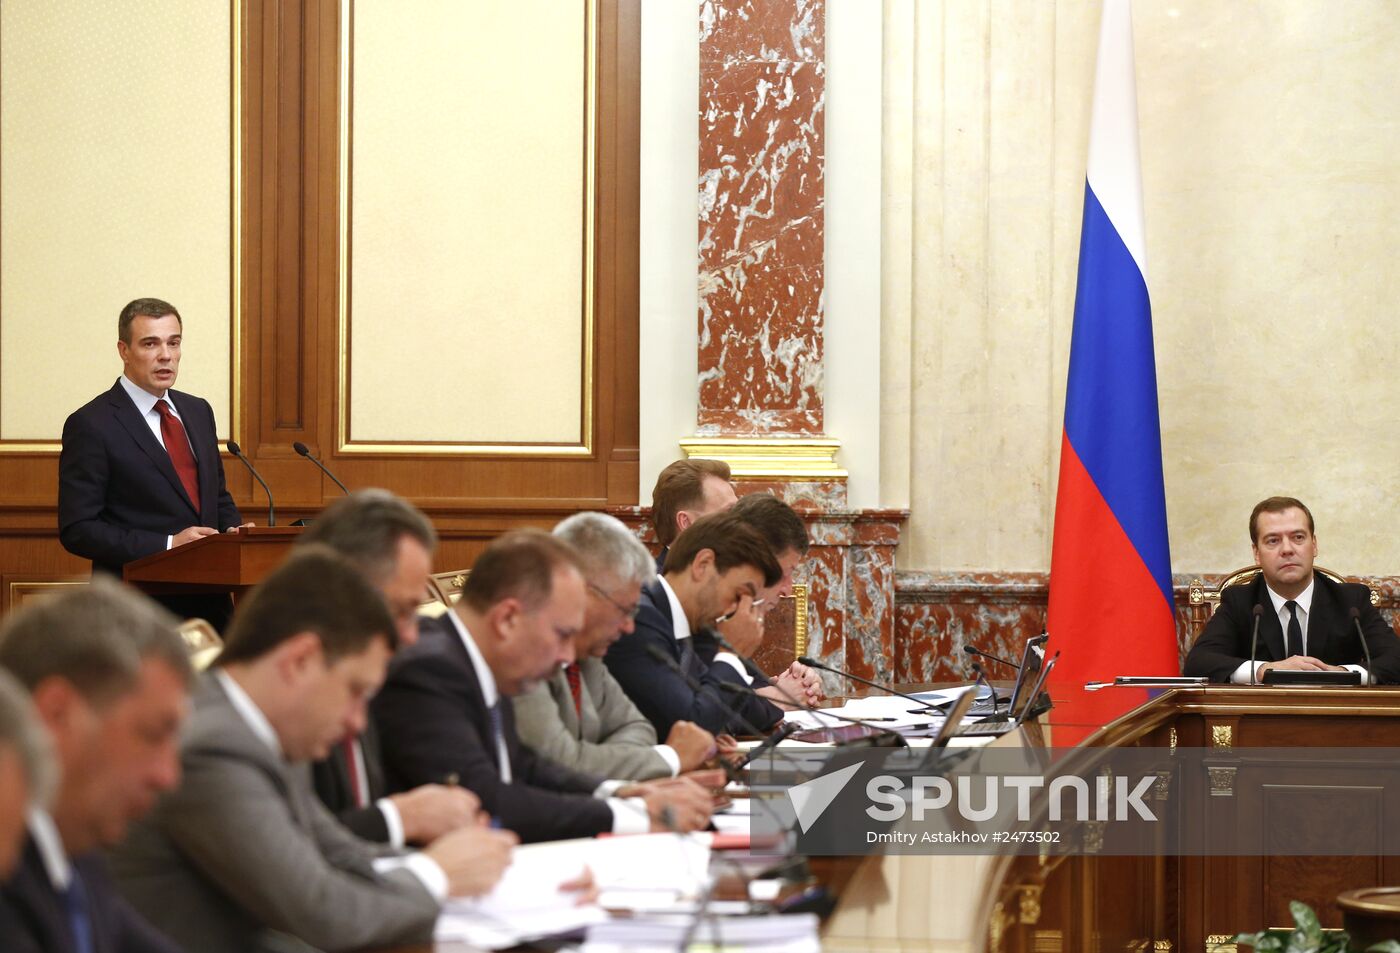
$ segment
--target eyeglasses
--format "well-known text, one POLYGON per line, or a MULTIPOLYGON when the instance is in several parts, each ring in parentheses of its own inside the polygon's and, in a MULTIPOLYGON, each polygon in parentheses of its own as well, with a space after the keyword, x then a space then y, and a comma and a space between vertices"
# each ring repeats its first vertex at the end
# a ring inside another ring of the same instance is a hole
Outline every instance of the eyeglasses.
POLYGON ((622 617, 636 620, 641 608, 640 601, 629 606, 625 606, 619 603, 598 586, 590 582, 586 585, 589 590, 610 604, 619 612, 622 617))

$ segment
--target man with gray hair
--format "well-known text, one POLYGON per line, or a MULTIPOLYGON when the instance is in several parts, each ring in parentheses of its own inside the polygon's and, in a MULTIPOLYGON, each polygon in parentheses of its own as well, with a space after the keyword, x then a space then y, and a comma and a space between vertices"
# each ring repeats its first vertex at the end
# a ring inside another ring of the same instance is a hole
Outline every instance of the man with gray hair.
MULTIPOLYGON (((418 610, 427 587, 438 537, 426 516, 406 500, 384 489, 362 489, 332 503, 300 539, 300 545, 324 544, 344 556, 383 597, 396 626, 400 647, 418 642, 418 610)), ((387 796, 377 733, 370 722, 359 735, 347 735, 326 757, 312 764, 316 794, 344 825, 361 838, 400 847, 410 844, 427 844, 450 831, 473 822, 480 802, 465 788, 429 783, 405 792, 387 796)))
POLYGON ((121 841, 129 823, 150 811, 158 796, 179 782, 178 733, 186 715, 193 674, 173 617, 145 597, 99 577, 88 586, 13 612, 0 632, 0 663, 27 689, 41 724, 46 728, 62 776, 50 811, 31 807, 26 845, 17 872, 0 890, 0 931, 7 951, 58 953, 176 953, 178 948, 149 925, 116 892, 96 851, 121 841))
POLYGON ((553 534, 575 549, 584 574, 588 597, 583 627, 574 637, 577 660, 556 671, 550 678, 516 699, 515 708, 520 739, 544 757, 579 771, 632 780, 673 776, 697 769, 716 752, 716 738, 691 721, 676 721, 663 744, 657 744, 657 733, 601 662, 611 644, 632 631, 642 587, 654 574, 654 560, 633 533, 617 519, 602 513, 586 512, 569 517, 556 526, 553 534))
POLYGON ((8 878, 14 871, 24 839, 27 810, 30 804, 47 804, 53 779, 47 743, 36 721, 28 695, 12 676, 0 669, 0 883, 8 878))

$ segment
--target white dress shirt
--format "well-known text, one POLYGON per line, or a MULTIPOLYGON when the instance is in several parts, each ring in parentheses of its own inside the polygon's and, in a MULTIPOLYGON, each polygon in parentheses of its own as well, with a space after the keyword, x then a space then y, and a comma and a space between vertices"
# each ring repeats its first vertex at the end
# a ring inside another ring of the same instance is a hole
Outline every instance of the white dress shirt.
MULTIPOLYGON (((617 789, 630 783, 624 780, 609 779, 602 782, 593 792, 594 797, 604 798, 613 816, 612 832, 616 834, 647 833, 650 829, 650 818, 644 798, 619 798, 611 796, 617 789)), ((459 615, 453 610, 445 613, 464 644, 476 673, 479 686, 488 709, 497 704, 501 697, 494 675, 459 615)), ((495 739, 498 756, 499 774, 505 784, 513 783, 508 751, 503 734, 495 739)))
POLYGON ((27 827, 33 839, 51 885, 57 892, 62 893, 67 890, 72 879, 72 869, 59 833, 51 816, 40 807, 30 807, 27 816, 27 827))

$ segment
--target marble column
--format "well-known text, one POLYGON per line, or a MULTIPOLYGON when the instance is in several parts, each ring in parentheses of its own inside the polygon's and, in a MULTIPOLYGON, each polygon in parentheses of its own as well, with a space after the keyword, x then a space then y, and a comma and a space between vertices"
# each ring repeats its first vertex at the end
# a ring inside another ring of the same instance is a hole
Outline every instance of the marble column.
POLYGON ((825 8, 823 0, 703 0, 700 6, 699 346, 699 394, 697 436, 754 435, 819 436, 823 427, 823 332, 825 8))

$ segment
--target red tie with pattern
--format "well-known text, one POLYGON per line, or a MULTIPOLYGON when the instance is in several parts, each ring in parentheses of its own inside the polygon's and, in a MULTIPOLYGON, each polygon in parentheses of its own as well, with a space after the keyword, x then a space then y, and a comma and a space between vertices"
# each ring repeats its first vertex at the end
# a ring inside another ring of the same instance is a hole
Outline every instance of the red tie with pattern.
POLYGON ((155 406, 161 418, 161 436, 168 454, 194 508, 198 511, 200 507, 197 468, 184 427, 165 400, 159 400, 155 406))
POLYGON ((573 699, 576 715, 581 718, 581 673, 579 667, 576 663, 567 664, 564 669, 573 699))

